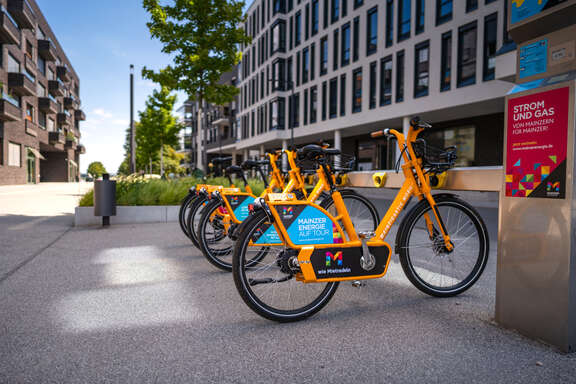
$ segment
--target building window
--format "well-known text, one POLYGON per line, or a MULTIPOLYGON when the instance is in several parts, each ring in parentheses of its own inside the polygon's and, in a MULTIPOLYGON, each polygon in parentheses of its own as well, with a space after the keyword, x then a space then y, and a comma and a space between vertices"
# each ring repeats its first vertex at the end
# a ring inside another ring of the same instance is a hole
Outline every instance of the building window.
POLYGON ((427 96, 429 91, 429 42, 424 42, 416 45, 415 50, 415 55, 414 88, 414 98, 420 97, 427 96))
POLYGON ((315 43, 312 43, 310 47, 310 80, 314 80, 315 76, 315 69, 316 65, 315 58, 316 58, 315 51, 315 43))
POLYGON ((302 93, 304 94, 303 107, 304 116, 303 121, 303 125, 308 125, 308 89, 307 89, 302 93))
POLYGON ((366 40, 367 45, 366 47, 367 51, 366 55, 369 56, 377 51, 377 43, 378 21, 378 16, 377 7, 374 7, 367 11, 367 42, 366 40))
POLYGON ((478 0, 466 0, 466 12, 470 12, 476 10, 478 7, 478 0))
POLYGON ((19 167, 21 167, 21 146, 22 145, 10 142, 8 144, 8 166, 19 167))
POLYGON ((39 55, 38 56, 37 63, 37 67, 40 73, 45 76, 46 74, 46 63, 44 59, 39 55))
POLYGON ((338 98, 337 91, 337 84, 338 78, 334 78, 330 80, 330 87, 329 114, 329 118, 332 119, 337 117, 337 102, 338 98))
POLYGON ((376 92, 377 86, 376 88, 377 80, 377 62, 372 62, 370 65, 370 75, 369 82, 370 80, 369 97, 369 108, 373 110, 376 106, 376 96, 377 90, 376 92))
POLYGON ((295 35, 294 40, 295 38, 295 46, 296 46, 300 45, 301 41, 301 13, 302 12, 298 11, 295 16, 295 35))
POLYGON ((380 106, 389 105, 392 101, 392 74, 393 60, 391 55, 387 57, 382 59, 380 63, 380 106))
POLYGON ((331 0, 331 23, 332 23, 336 22, 339 18, 340 6, 340 0, 331 0))
POLYGON ((46 113, 39 111, 38 116, 38 126, 42 129, 46 130, 47 127, 46 126, 47 119, 46 118, 46 113))
POLYGON ((396 55, 396 102, 402 102, 404 99, 404 61, 405 54, 404 56, 404 51, 399 51, 396 55))
POLYGON ((342 26, 342 30, 341 35, 342 39, 341 41, 342 45, 341 54, 342 54, 341 59, 341 66, 344 67, 350 63, 351 37, 350 23, 346 23, 346 24, 342 26))
POLYGON ((47 94, 46 89, 39 81, 37 84, 37 96, 40 97, 46 97, 47 94))
POLYGON ((365 0, 354 0, 354 9, 355 9, 363 5, 364 1, 365 0))
POLYGON ((340 77, 340 116, 345 116, 346 110, 346 74, 342 74, 340 77))
POLYGON ((339 33, 338 29, 335 29, 333 35, 333 70, 337 70, 338 68, 339 54, 338 55, 339 49, 338 51, 339 41, 339 33))
POLYGON ((327 73, 328 67, 328 43, 327 36, 326 36, 321 39, 320 44, 320 75, 324 75, 327 73))
POLYGON ((322 84, 322 120, 325 121, 327 117, 327 101, 328 103, 327 96, 327 83, 325 80, 322 84))
POLYGON ((283 97, 280 97, 270 103, 270 130, 279 129, 284 129, 284 124, 285 118, 284 114, 286 113, 286 103, 283 97))
POLYGON ((486 17, 484 21, 484 43, 483 66, 483 80, 487 81, 495 79, 495 58, 497 39, 497 12, 486 17))
POLYGON ((7 71, 9 72, 16 73, 20 73, 21 71, 21 69, 20 62, 12 56, 13 55, 9 53, 8 56, 8 62, 7 71))
POLYGON ((276 91, 282 91, 286 89, 285 84, 286 84, 285 59, 276 59, 272 64, 272 68, 273 90, 276 91))
POLYGON ((458 62, 457 85, 459 87, 475 84, 476 80, 476 61, 477 39, 477 23, 475 21, 459 28, 458 47, 458 62))
POLYGON ((278 13, 285 13, 286 9, 285 8, 285 4, 286 0, 273 0, 273 15, 275 15, 278 13))
POLYGON ((318 33, 319 27, 319 0, 313 0, 312 5, 312 29, 311 27, 312 32, 312 36, 316 35, 318 33))
POLYGON ((293 76, 293 61, 292 57, 289 57, 287 61, 286 70, 286 90, 290 90, 294 87, 293 76))
POLYGON ((353 60, 354 62, 358 60, 359 59, 359 55, 360 23, 360 17, 355 17, 353 21, 353 60))
POLYGON ((294 95, 289 98, 289 104, 290 118, 289 116, 290 122, 290 126, 294 128, 299 126, 299 112, 300 114, 299 105, 299 95, 300 94, 296 93, 294 95))
POLYGON ((310 4, 306 4, 305 11, 305 40, 308 40, 310 35, 310 4))
POLYGON ((386 7, 386 47, 390 47, 393 43, 394 20, 394 5, 393 0, 387 0, 386 7))
POLYGON ((325 30, 328 26, 329 22, 328 23, 329 17, 329 0, 324 0, 323 13, 323 26, 325 30))
POLYGON ((308 83, 310 67, 309 54, 309 48, 307 47, 303 49, 302 58, 302 84, 308 83))
POLYGON ((411 21, 411 0, 399 0, 398 7, 398 41, 402 41, 410 37, 411 21))
POLYGON ((347 16, 348 6, 348 0, 341 0, 342 4, 341 5, 342 11, 341 9, 342 16, 343 18, 347 16))
POLYGON ((453 8, 453 0, 436 0, 436 26, 452 20, 453 8))
POLYGON ((314 86, 310 89, 310 107, 309 105, 310 113, 310 124, 316 123, 317 119, 317 105, 318 95, 317 88, 318 87, 314 86))
POLYGON ((34 108, 31 104, 26 103, 26 112, 25 119, 31 122, 33 122, 35 121, 34 108))
POLYGON ((299 52, 297 52, 296 59, 296 86, 298 86, 300 85, 301 77, 301 53, 299 52))
POLYGON ((441 47, 441 63, 440 86, 440 90, 443 91, 449 90, 451 87, 451 73, 452 51, 452 35, 451 31, 442 34, 441 47))
POLYGON ((362 108, 362 69, 361 68, 354 70, 353 74, 352 105, 352 113, 361 112, 362 108))
POLYGON ((286 26, 284 20, 279 20, 272 26, 271 43, 271 50, 270 54, 272 55, 276 52, 285 52, 286 48, 286 26))
POLYGON ((415 31, 416 29, 416 34, 420 34, 424 31, 425 23, 425 0, 416 0, 416 26, 415 31))

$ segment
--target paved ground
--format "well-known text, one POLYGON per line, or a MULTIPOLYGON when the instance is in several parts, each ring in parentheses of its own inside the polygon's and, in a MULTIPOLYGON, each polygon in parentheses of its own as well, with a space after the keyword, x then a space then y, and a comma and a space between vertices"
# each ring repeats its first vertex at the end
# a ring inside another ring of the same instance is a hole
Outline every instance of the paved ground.
POLYGON ((409 284, 395 259, 388 275, 359 290, 343 283, 329 305, 317 315, 304 322, 280 325, 260 318, 244 305, 236 292, 230 275, 216 270, 193 249, 176 224, 125 225, 105 229, 95 228, 70 230, 26 265, 0 283, 0 383, 79 382, 155 383, 232 382, 274 383, 278 382, 383 383, 431 382, 534 383, 574 382, 576 363, 573 356, 559 354, 553 349, 497 327, 492 323, 495 285, 495 237, 496 209, 482 207, 481 212, 492 229, 491 260, 483 277, 474 288, 458 298, 438 299, 425 296, 409 284))
POLYGON ((34 185, 0 186, 0 281, 26 263, 70 229, 73 223, 72 213, 81 195, 91 187, 93 183, 42 183, 34 185))

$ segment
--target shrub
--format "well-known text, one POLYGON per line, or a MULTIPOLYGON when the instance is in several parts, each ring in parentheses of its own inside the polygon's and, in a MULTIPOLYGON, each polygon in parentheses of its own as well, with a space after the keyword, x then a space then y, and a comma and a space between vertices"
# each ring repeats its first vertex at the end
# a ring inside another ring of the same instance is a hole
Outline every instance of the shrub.
MULTIPOLYGON (((205 184, 229 186, 229 179, 222 177, 210 178, 203 180, 192 177, 172 180, 146 179, 140 176, 131 175, 133 176, 119 177, 116 180, 116 195, 117 205, 122 206, 172 205, 179 205, 188 192, 189 188, 197 184, 205 184)), ((93 206, 93 200, 94 192, 91 190, 82 196, 79 202, 79 206, 84 207, 88 207, 93 206)), ((249 184, 256 195, 261 194, 264 189, 264 183, 258 179, 249 179, 249 184)))

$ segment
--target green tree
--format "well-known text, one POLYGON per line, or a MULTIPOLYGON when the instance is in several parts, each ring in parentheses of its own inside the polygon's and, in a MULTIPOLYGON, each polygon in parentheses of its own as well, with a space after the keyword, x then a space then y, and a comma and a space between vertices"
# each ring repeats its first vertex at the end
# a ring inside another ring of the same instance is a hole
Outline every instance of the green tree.
MULTIPOLYGON (((172 0, 168 1, 158 0, 143 0, 143 6, 152 19, 147 24, 152 36, 163 44, 162 52, 173 56, 173 64, 157 71, 143 68, 142 76, 171 89, 184 91, 190 99, 197 101, 200 106, 198 110, 197 131, 199 135, 203 135, 202 139, 203 148, 206 140, 206 132, 201 131, 202 101, 219 105, 233 101, 234 96, 238 93, 238 89, 232 85, 218 84, 222 74, 232 69, 241 59, 240 45, 249 43, 250 39, 241 27, 244 20, 243 11, 244 1, 232 0, 172 0)), ((199 158, 197 167, 203 170, 205 162, 205 150, 199 158)))
POLYGON ((107 172, 104 166, 101 162, 97 161, 95 162, 90 163, 87 169, 87 173, 91 175, 94 179, 101 177, 103 173, 107 173, 107 172))
POLYGON ((176 100, 176 96, 170 94, 170 90, 166 87, 163 87, 159 90, 154 90, 152 95, 147 99, 145 111, 139 113, 140 120, 136 132, 137 154, 137 158, 146 159, 149 163, 151 168, 155 156, 160 151, 160 175, 164 176, 164 146, 167 145, 173 146, 178 144, 178 134, 182 127, 177 121, 175 116, 172 113, 176 100))

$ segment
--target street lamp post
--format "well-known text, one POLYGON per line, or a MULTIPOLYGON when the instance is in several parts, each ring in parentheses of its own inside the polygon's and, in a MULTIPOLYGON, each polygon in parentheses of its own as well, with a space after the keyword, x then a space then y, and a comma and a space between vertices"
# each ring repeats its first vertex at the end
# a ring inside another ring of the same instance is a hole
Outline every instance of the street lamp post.
POLYGON ((130 173, 135 173, 136 171, 135 139, 134 118, 134 65, 131 64, 130 67, 130 173))

